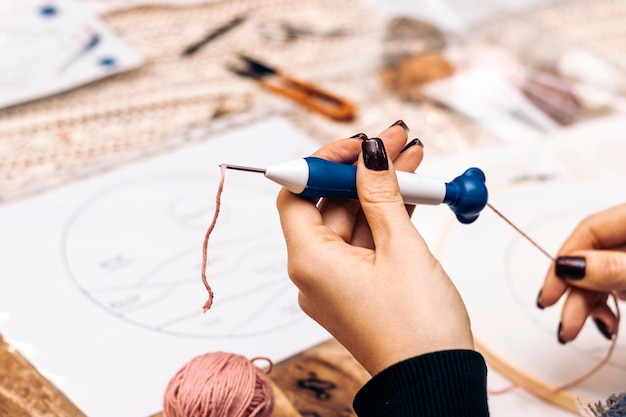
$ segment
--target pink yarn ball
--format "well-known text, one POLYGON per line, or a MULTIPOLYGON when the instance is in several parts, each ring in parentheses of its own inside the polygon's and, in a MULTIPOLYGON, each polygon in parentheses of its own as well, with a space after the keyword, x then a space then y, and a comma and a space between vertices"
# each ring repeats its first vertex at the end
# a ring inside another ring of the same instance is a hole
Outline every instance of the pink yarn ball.
POLYGON ((164 417, 271 417, 274 407, 274 398, 271 383, 267 374, 271 369, 271 363, 267 358, 256 358, 249 360, 243 356, 237 354, 221 352, 214 352, 197 356, 185 364, 174 376, 169 382, 164 395, 163 405, 164 417), (269 371, 262 370, 253 364, 256 359, 264 359, 270 363, 269 371))

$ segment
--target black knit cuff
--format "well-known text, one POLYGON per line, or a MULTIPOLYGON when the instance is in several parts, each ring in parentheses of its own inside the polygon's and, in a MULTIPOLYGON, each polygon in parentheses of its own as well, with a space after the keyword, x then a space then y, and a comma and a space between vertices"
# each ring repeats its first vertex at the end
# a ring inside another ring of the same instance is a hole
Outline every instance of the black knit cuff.
POLYGON ((477 352, 470 350, 448 350, 421 355, 398 363, 384 370, 372 378, 356 395, 353 405, 358 417, 409 416, 432 416, 443 417, 450 416, 459 417, 468 416, 475 417, 488 415, 486 378, 487 370, 483 357, 477 352))

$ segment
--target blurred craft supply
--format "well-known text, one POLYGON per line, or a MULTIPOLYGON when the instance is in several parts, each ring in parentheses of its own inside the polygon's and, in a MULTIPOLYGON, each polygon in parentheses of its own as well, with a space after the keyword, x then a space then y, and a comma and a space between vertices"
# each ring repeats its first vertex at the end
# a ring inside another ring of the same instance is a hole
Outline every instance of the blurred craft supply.
POLYGON ((60 73, 66 70, 74 63, 90 51, 97 47, 100 42, 101 38, 99 34, 93 30, 89 28, 87 40, 81 44, 79 49, 74 56, 71 57, 59 70, 60 73))
POLYGON ((346 36, 350 34, 350 32, 343 29, 336 29, 323 31, 321 30, 314 30, 309 27, 297 26, 296 24, 282 21, 267 21, 260 24, 259 29, 261 36, 268 41, 276 43, 281 45, 293 42, 301 38, 334 38, 346 36))
POLYGON ((556 66, 557 72, 570 81, 570 87, 585 109, 597 113, 610 109, 624 113, 626 112, 626 107, 624 101, 624 95, 626 91, 626 83, 622 72, 615 66, 589 51, 577 48, 566 51, 558 60, 556 66))
POLYGON ((509 93, 494 100, 491 105, 497 105, 519 119, 525 121, 530 125, 543 132, 551 132, 565 125, 572 124, 580 119, 581 114, 579 102, 572 92, 569 81, 547 62, 529 62, 520 52, 516 52, 505 45, 500 46, 495 44, 478 42, 464 47, 462 51, 457 51, 457 61, 463 72, 470 73, 488 73, 494 78, 498 78, 500 83, 506 84, 509 93))
POLYGON ((450 62, 440 53, 431 52, 407 57, 394 67, 387 67, 381 71, 381 79, 384 86, 401 98, 405 100, 417 100, 425 98, 421 93, 421 88, 424 84, 449 77, 454 74, 454 68, 450 62))
POLYGON ((79 6, 69 0, 60 0, 55 3, 40 1, 11 4, 5 7, 0 18, 0 55, 6 59, 0 60, 0 108, 14 105, 56 94, 117 73, 137 68, 143 63, 142 57, 109 30, 101 21, 87 13, 79 6))
POLYGON ((603 60, 582 49, 569 47, 541 32, 535 24, 528 24, 516 19, 496 23, 484 29, 470 33, 463 39, 458 34, 445 32, 435 25, 411 18, 400 17, 391 20, 387 26, 381 82, 390 91, 405 101, 433 101, 468 117, 506 141, 520 141, 543 135, 584 120, 624 108, 620 99, 625 86, 621 74, 603 60))
POLYGON ((598 401, 594 403, 589 403, 585 404, 581 399, 577 399, 576 404, 577 407, 582 416, 587 417, 601 417, 622 416, 626 414, 626 393, 617 394, 613 393, 604 401, 598 401))
POLYGON ((74 0, 97 15, 102 16, 131 9, 154 7, 185 7, 199 5, 203 4, 218 3, 220 0, 74 0))
POLYGON ((212 31, 200 40, 190 45, 183 50, 181 54, 183 56, 189 56, 194 54, 204 46, 208 43, 217 38, 221 36, 243 23, 247 18, 246 13, 241 15, 237 16, 223 25, 212 31))
POLYGON ((384 54, 387 65, 394 65, 407 57, 430 52, 438 52, 444 50, 447 44, 446 35, 436 26, 421 20, 405 17, 396 17, 389 22, 386 29, 384 54))
POLYGON ((526 141, 536 137, 543 133, 549 133, 558 130, 560 126, 556 122, 529 100, 511 80, 495 69, 487 67, 459 68, 453 77, 432 82, 422 86, 421 93, 430 98, 449 107, 469 117, 494 133, 500 138, 508 142, 526 141))
POLYGON ((528 98, 532 103, 562 126, 566 126, 574 123, 579 120, 582 112, 582 108, 578 99, 574 94, 570 85, 565 79, 555 74, 537 71, 528 71, 522 79, 518 86, 526 98, 528 98))
POLYGON ((354 119, 356 111, 354 104, 321 89, 313 84, 301 81, 286 74, 259 61, 244 55, 239 55, 239 65, 227 65, 229 70, 241 76, 254 78, 265 88, 273 92, 287 97, 301 105, 337 121, 350 121, 354 119))
POLYGON ((450 47, 446 52, 457 70, 452 77, 435 81, 422 86, 421 93, 473 119, 507 141, 524 141, 549 134, 569 125, 610 112, 609 106, 590 106, 587 97, 579 94, 585 90, 585 81, 571 78, 561 72, 558 63, 569 51, 563 48, 555 49, 547 59, 533 61, 522 52, 506 45, 497 45, 492 41, 470 41, 450 47))
POLYGON ((454 68, 443 54, 447 44, 446 36, 439 28, 424 21, 406 17, 398 17, 391 20, 388 24, 384 47, 384 64, 380 74, 383 85, 401 98, 407 100, 417 100, 423 98, 420 92, 421 85, 429 82, 449 77, 454 73, 454 68))

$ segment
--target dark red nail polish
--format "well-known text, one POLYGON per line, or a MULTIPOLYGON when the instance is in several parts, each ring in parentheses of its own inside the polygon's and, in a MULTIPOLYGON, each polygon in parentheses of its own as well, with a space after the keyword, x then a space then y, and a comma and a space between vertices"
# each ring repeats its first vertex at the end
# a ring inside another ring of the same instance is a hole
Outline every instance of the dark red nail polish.
POLYGON ((368 139, 367 135, 363 133, 358 133, 354 135, 349 138, 358 138, 362 140, 364 140, 368 139))
POLYGON ((402 127, 406 132, 409 132, 409 128, 408 127, 404 122, 403 120, 398 120, 390 126, 390 128, 397 125, 402 127))
POLYGON ((365 165, 368 169, 378 171, 383 171, 388 169, 388 159, 383 141, 378 138, 370 138, 362 142, 362 149, 365 165))
POLYGON ((555 272, 558 277, 566 279, 577 280, 584 278, 586 266, 586 262, 584 257, 572 256, 561 256, 556 259, 555 264, 555 272))
POLYGON ((566 344, 566 342, 562 335, 562 323, 560 322, 558 327, 557 338, 559 343, 562 344, 566 344))
POLYGON ((542 290, 540 290, 537 297, 536 301, 536 305, 538 308, 543 310, 545 308, 541 302, 541 300, 542 290))
POLYGON ((408 149, 409 148, 416 145, 422 148, 424 148, 424 146, 422 142, 421 142, 419 138, 415 138, 406 144, 402 150, 399 152, 401 153, 408 149))
POLYGON ((601 320, 596 318, 595 317, 594 322, 599 331, 603 336, 609 340, 612 340, 613 335, 611 333, 608 328, 608 326, 601 320))

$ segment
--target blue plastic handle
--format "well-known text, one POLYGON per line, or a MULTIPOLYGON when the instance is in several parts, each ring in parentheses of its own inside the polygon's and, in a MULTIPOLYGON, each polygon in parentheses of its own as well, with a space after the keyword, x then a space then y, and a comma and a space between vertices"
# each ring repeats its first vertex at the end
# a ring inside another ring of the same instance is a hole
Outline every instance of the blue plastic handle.
POLYGON ((307 163, 309 170, 309 175, 307 183, 304 190, 300 194, 301 196, 311 198, 329 197, 330 198, 345 198, 358 199, 356 188, 356 166, 338 163, 315 157, 304 158, 307 163))
MULTIPOLYGON (((333 162, 315 157, 304 158, 308 165, 309 175, 307 185, 299 195, 310 198, 322 198, 320 197, 358 199, 356 188, 356 166, 333 162)), ((476 220, 488 201, 488 195, 483 171, 478 168, 470 168, 449 183, 445 183, 446 191, 442 203, 447 204, 455 214, 460 223, 469 224, 476 220)))

